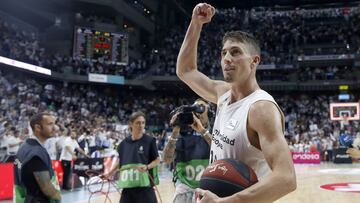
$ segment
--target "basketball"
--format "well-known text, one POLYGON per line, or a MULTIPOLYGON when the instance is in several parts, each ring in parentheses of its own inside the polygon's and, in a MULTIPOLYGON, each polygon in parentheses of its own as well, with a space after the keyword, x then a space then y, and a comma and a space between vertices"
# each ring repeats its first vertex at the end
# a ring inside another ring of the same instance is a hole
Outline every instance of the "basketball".
POLYGON ((214 193, 220 197, 224 197, 232 195, 249 187, 257 182, 257 177, 253 169, 248 166, 242 162, 232 159, 225 159, 216 161, 207 167, 203 173, 200 182, 200 189, 208 190, 214 193))

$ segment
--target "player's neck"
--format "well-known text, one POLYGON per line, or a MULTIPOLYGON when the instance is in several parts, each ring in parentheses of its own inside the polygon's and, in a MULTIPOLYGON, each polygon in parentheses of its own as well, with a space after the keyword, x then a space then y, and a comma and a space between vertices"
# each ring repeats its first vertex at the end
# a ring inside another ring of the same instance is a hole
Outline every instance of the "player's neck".
POLYGON ((260 88, 255 79, 252 81, 241 83, 234 83, 231 88, 231 99, 230 103, 233 103, 244 98, 248 96, 260 88))

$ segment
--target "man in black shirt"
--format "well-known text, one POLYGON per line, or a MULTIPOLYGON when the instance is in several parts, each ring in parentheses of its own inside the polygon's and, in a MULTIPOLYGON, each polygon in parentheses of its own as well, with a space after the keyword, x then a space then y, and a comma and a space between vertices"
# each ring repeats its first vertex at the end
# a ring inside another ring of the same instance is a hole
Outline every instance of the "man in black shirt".
POLYGON ((120 165, 120 174, 119 185, 123 190, 121 196, 120 203, 143 203, 141 202, 153 203, 157 202, 156 196, 153 188, 151 187, 158 181, 156 177, 157 174, 156 167, 160 162, 160 158, 157 150, 155 138, 144 134, 145 124, 145 114, 141 112, 135 112, 130 117, 129 124, 131 135, 121 142, 117 150, 119 154, 119 159, 110 172, 104 175, 104 177, 108 177, 112 175, 117 171, 120 165))
POLYGON ((15 182, 14 186, 15 196, 15 203, 21 202, 30 203, 52 203, 59 202, 61 198, 60 188, 56 176, 52 167, 50 158, 46 150, 43 146, 44 142, 53 135, 56 130, 55 117, 47 113, 41 113, 31 117, 30 124, 35 137, 27 139, 25 143, 22 145, 18 151, 14 165, 14 174, 15 182))

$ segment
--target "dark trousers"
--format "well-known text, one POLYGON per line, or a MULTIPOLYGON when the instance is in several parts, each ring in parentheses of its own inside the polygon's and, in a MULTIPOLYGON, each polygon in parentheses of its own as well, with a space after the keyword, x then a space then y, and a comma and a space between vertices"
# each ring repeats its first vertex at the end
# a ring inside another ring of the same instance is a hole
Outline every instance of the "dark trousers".
POLYGON ((71 165, 71 161, 61 160, 61 162, 63 170, 63 180, 62 189, 69 190, 71 189, 71 184, 70 186, 71 180, 70 182, 71 178, 72 170, 71 165))
POLYGON ((143 202, 150 203, 157 203, 157 200, 154 189, 151 187, 141 187, 139 188, 131 188, 123 189, 122 192, 121 196, 120 203, 145 203, 143 202))
POLYGON ((333 161, 333 150, 325 150, 327 151, 328 161, 333 161))

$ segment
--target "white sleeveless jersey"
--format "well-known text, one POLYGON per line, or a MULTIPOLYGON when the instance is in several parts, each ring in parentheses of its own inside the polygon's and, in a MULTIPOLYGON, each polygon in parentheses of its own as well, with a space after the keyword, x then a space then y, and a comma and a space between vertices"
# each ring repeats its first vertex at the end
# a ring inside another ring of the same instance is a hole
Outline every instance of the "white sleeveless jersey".
POLYGON ((230 158, 244 162, 254 170, 258 178, 261 179, 272 171, 271 170, 264 157, 262 151, 251 145, 248 139, 247 132, 247 119, 250 106, 257 101, 264 100, 271 101, 279 108, 272 96, 263 90, 256 90, 256 91, 244 98, 229 105, 231 91, 227 92, 218 99, 217 112, 212 135, 212 140, 210 156, 210 161, 211 163, 216 160, 230 158))

